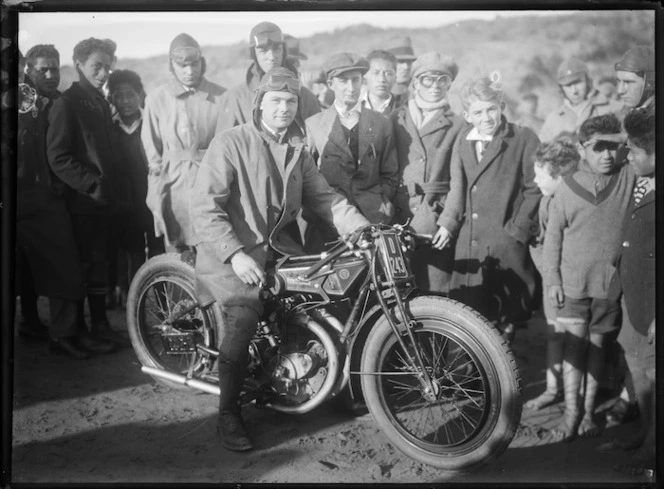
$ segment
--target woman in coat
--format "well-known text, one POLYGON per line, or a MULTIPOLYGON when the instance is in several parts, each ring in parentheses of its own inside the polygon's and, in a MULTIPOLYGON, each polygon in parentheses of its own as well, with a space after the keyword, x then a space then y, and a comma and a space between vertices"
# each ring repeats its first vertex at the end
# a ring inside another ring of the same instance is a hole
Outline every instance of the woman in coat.
MULTIPOLYGON (((413 75, 414 93, 407 105, 392 114, 399 165, 400 184, 393 202, 395 206, 394 223, 404 224, 410 219, 410 224, 417 233, 434 235, 438 228, 437 221, 445 204, 450 182, 450 164, 453 145, 465 122, 452 112, 446 99, 447 91, 459 70, 455 62, 450 56, 442 56, 436 52, 430 52, 420 56, 413 65, 413 75)), ((425 291, 446 292, 453 262, 453 250, 449 248, 442 250, 422 247, 411 257, 411 266, 419 287, 425 291)))
POLYGON ((184 251, 194 246, 193 231, 189 211, 190 194, 200 162, 214 135, 223 128, 226 116, 220 108, 219 101, 225 89, 204 78, 205 62, 197 42, 188 34, 180 34, 172 41, 170 49, 170 69, 173 75, 170 81, 149 94, 146 100, 141 136, 149 167, 147 204, 154 216, 156 236, 164 236, 166 251, 184 251))
POLYGON ((516 325, 529 319, 536 285, 536 272, 528 251, 528 243, 538 230, 537 215, 541 193, 534 181, 533 157, 540 140, 530 129, 510 123, 502 115, 502 91, 488 78, 482 78, 466 85, 462 91, 463 115, 472 125, 461 132, 453 150, 451 173, 451 189, 439 222, 441 226, 432 245, 440 247, 451 236, 457 235, 455 250, 455 264, 450 286, 450 296, 474 308, 501 327, 509 340, 516 325))

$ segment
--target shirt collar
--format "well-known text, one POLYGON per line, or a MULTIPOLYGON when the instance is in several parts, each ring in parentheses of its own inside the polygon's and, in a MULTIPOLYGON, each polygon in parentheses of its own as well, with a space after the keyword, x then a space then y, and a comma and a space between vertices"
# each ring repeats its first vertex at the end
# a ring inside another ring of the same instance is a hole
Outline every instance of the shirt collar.
POLYGON ((467 140, 476 141, 492 141, 493 137, 493 135, 489 136, 484 135, 480 133, 478 129, 475 127, 473 127, 466 137, 467 140))
POLYGON ((126 125, 123 121, 118 112, 113 115, 113 120, 125 133, 130 135, 134 133, 140 125, 142 120, 143 114, 143 110, 139 108, 140 116, 130 125, 126 125))
POLYGON ((383 112, 390 104, 393 98, 391 93, 388 98, 377 107, 372 107, 371 100, 369 94, 370 92, 367 90, 360 99, 360 103, 367 106, 371 109, 379 112, 383 112))
POLYGON ((346 110, 345 106, 340 105, 335 99, 334 106, 338 113, 342 117, 346 117, 353 112, 361 113, 362 107, 362 100, 358 100, 358 102, 355 106, 348 110, 346 110))
POLYGON ((261 126, 264 131, 274 139, 277 143, 282 143, 288 128, 278 131, 273 130, 261 117, 261 126))

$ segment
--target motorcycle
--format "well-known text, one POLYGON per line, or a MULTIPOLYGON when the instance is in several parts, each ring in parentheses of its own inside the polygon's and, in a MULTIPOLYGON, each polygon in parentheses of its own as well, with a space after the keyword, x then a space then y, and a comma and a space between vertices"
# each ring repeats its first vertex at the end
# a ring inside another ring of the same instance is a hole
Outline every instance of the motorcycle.
MULTIPOLYGON (((496 328, 476 311, 444 296, 427 294, 416 289, 408 257, 421 242, 419 236, 402 226, 371 225, 339 240, 328 252, 317 255, 283 257, 276 264, 263 288, 265 311, 249 347, 249 373, 243 386, 242 401, 286 413, 303 414, 336 396, 363 402, 390 442, 410 458, 444 470, 457 472, 475 469, 502 454, 513 438, 521 417, 521 382, 514 355, 496 328)), ((143 371, 163 383, 176 388, 188 387, 219 395, 217 369, 217 342, 224 329, 219 304, 201 306, 196 298, 194 267, 190 258, 174 253, 153 257, 138 271, 130 287, 127 304, 128 332, 143 371)))

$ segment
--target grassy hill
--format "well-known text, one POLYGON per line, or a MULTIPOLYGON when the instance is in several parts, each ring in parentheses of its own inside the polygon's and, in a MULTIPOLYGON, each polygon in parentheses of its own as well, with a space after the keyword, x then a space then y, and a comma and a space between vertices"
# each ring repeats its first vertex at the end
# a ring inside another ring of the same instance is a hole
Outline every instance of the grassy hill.
MULTIPOLYGON (((431 29, 386 29, 364 24, 314 35, 300 40, 301 50, 310 58, 301 65, 303 72, 318 70, 328 54, 341 51, 355 51, 365 55, 372 50, 388 46, 394 38, 407 35, 411 37, 416 54, 434 50, 453 55, 460 67, 459 75, 450 92, 450 102, 455 110, 461 110, 458 95, 461 85, 470 78, 497 70, 501 73, 508 103, 512 105, 522 93, 533 92, 540 96, 540 112, 545 115, 561 101, 554 77, 557 67, 565 57, 575 55, 586 61, 593 76, 613 74, 613 65, 627 49, 638 44, 654 46, 654 28, 655 18, 654 11, 624 10, 620 11, 583 11, 571 15, 498 18, 493 21, 466 21, 431 29)), ((248 63, 248 44, 245 40, 231 46, 204 46, 203 50, 208 64, 206 77, 226 87, 242 82, 248 63)), ((119 59, 117 69, 134 69, 141 77, 148 92, 162 83, 169 75, 167 53, 147 59, 119 59)), ((73 68, 63 67, 61 89, 65 89, 76 78, 73 68)))

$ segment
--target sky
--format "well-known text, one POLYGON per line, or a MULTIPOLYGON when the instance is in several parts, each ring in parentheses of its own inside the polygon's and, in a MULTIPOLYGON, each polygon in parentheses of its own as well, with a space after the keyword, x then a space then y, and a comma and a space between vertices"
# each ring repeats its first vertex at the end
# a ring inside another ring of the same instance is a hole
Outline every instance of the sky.
POLYGON ((93 12, 19 13, 19 49, 24 53, 35 44, 54 44, 60 53, 63 64, 67 63, 76 43, 88 37, 110 38, 117 42, 117 58, 144 58, 167 53, 170 42, 178 33, 187 32, 197 39, 201 46, 233 44, 247 39, 251 28, 261 21, 269 20, 279 25, 283 32, 298 37, 308 37, 317 33, 330 31, 356 24, 370 24, 380 27, 416 27, 431 28, 471 19, 493 20, 498 16, 503 17, 533 15, 563 15, 571 12, 538 10, 534 11, 314 11, 228 12, 93 12))

